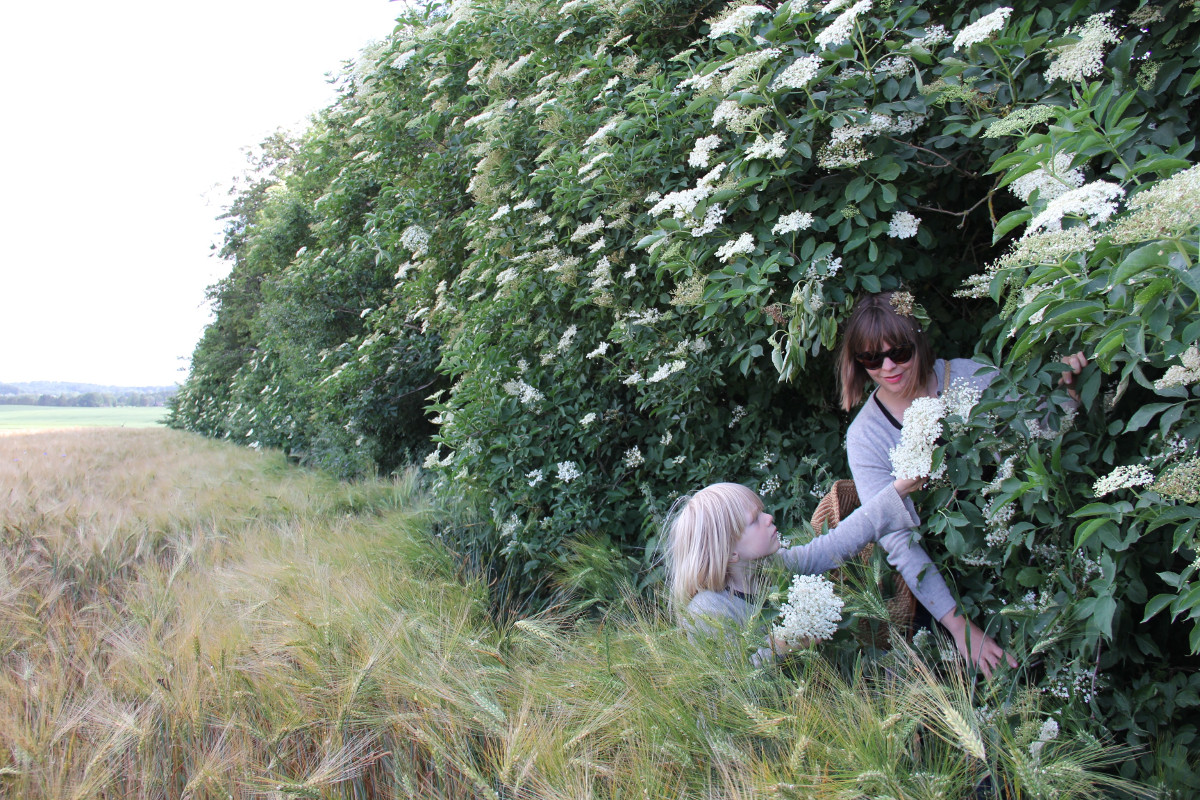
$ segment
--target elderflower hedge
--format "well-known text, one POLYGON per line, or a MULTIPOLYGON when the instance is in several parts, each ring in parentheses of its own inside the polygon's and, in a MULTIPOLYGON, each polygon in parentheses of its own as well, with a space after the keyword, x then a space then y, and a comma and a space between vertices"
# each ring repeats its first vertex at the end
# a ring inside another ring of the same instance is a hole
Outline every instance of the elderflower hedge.
POLYGON ((1022 658, 1025 676, 1061 706, 1061 720, 1147 748, 1121 769, 1195 789, 1200 613, 1196 533, 1200 271, 1196 268, 1200 180, 1191 164, 1200 73, 1199 15, 1193 3, 939 3, 898 0, 761 5, 601 0, 556 3, 460 0, 431 6, 362 58, 336 103, 316 120, 280 170, 241 194, 226 241, 232 274, 213 291, 219 308, 173 411, 173 425, 280 447, 345 473, 391 467, 417 448, 446 491, 479 499, 492 523, 446 533, 510 585, 534 585, 570 560, 570 542, 595 533, 617 545, 645 584, 653 581, 657 528, 675 496, 715 480, 738 480, 759 490, 784 526, 798 526, 832 478, 845 476, 844 415, 836 410, 831 353, 856 293, 905 288, 923 304, 937 352, 995 363, 1001 375, 936 457, 947 471, 923 502, 925 544, 961 596, 961 605, 1022 658), (1081 349, 1095 362, 1080 385, 1084 408, 1073 416, 1056 381, 1060 358, 1081 349), (428 397, 437 433, 429 440, 421 405, 428 397))

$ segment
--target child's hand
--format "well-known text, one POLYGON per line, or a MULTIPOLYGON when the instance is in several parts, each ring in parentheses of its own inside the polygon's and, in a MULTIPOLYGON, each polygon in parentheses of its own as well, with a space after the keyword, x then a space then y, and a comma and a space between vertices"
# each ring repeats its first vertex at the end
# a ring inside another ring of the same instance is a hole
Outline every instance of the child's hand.
POLYGON ((781 637, 772 635, 768 637, 771 648, 776 656, 783 656, 795 651, 807 648, 813 644, 812 640, 807 637, 795 643, 789 643, 781 637))

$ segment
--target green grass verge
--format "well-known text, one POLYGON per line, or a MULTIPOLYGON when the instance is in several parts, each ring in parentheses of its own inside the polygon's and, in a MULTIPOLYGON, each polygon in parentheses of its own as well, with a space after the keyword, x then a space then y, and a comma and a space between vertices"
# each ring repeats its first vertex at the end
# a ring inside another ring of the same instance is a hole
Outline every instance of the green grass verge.
POLYGON ((108 407, 100 408, 15 405, 0 405, 0 431, 30 431, 85 427, 150 427, 163 425, 167 409, 161 407, 108 407))

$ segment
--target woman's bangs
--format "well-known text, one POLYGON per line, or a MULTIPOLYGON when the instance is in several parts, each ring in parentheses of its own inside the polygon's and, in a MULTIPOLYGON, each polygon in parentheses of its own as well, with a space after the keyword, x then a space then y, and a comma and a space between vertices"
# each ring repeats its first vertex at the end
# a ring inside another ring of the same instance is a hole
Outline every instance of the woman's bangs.
POLYGON ((884 343, 894 347, 903 344, 913 344, 913 337, 909 325, 899 316, 880 309, 870 309, 858 320, 859 324, 850 331, 847 341, 847 346, 851 354, 866 352, 878 352, 884 343))

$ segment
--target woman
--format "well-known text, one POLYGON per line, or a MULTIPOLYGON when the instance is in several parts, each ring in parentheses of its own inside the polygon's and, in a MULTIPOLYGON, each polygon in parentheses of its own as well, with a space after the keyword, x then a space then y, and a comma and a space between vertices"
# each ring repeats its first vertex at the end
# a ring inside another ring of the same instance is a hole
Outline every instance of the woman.
MULTIPOLYGON (((855 305, 837 357, 841 405, 848 412, 861 402, 865 388, 873 383, 876 388, 847 430, 847 452, 853 479, 860 496, 871 496, 895 479, 888 452, 898 444, 905 413, 917 397, 936 397, 953 382, 962 382, 972 389, 983 390, 996 374, 975 361, 935 359, 923 330, 912 314, 912 295, 889 292, 864 296, 855 305)), ((974 624, 957 613, 955 601, 927 554, 912 541, 912 529, 882 535, 879 542, 888 554, 889 563, 899 570, 921 604, 951 633, 960 652, 989 677, 1003 659, 1015 668, 1016 660, 974 624)), ((1072 369, 1061 379, 1075 399, 1074 379, 1088 362, 1080 352, 1065 359, 1072 369)))

